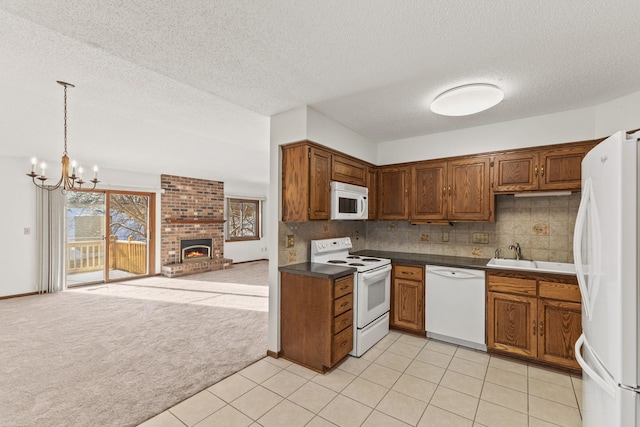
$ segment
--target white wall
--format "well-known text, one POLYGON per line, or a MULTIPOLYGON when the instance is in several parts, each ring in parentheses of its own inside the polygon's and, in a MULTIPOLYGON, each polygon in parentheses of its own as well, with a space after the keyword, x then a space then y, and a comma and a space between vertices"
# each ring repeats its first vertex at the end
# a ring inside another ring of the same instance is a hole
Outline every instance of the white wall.
POLYGON ((590 139, 594 138, 595 108, 587 108, 559 113, 534 117, 448 132, 425 135, 382 143, 378 144, 378 156, 377 161, 379 165, 449 157, 507 149, 530 147, 590 139))
POLYGON ((619 130, 631 130, 640 128, 640 91, 634 93, 600 105, 595 108, 596 114, 595 133, 596 137, 611 135, 619 130))
POLYGON ((340 124, 311 108, 307 108, 307 131, 308 139, 315 142, 353 156, 359 159, 375 164, 377 163, 377 152, 374 142, 367 138, 340 124))
POLYGON ((0 199, 4 203, 0 213, 0 269, 2 276, 0 283, 0 296, 30 293, 37 291, 37 260, 38 248, 36 238, 36 190, 31 181, 26 175, 29 171, 29 158, 0 157, 0 199), (24 228, 30 228, 30 234, 24 235, 24 228))

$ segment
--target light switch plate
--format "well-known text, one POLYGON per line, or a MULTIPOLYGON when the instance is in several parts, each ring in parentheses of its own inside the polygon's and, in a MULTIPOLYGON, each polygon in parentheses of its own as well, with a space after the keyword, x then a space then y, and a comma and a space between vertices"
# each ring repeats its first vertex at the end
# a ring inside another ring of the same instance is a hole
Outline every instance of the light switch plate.
POLYGON ((286 246, 287 248, 291 248, 294 247, 295 242, 294 237, 294 235, 287 235, 286 238, 286 246))
POLYGON ((449 232, 443 232, 442 239, 443 242, 449 242, 450 236, 449 237, 449 232))

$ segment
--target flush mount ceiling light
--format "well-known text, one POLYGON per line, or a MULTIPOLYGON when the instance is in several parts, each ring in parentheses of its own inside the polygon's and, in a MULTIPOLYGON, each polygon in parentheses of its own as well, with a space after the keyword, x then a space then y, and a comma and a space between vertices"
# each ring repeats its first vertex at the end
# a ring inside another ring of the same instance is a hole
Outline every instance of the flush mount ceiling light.
POLYGON ((431 105, 431 110, 437 114, 449 116, 461 116, 474 114, 490 108, 496 105, 503 100, 504 94, 502 90, 496 86, 489 84, 468 84, 451 89, 444 92, 437 96, 431 105))

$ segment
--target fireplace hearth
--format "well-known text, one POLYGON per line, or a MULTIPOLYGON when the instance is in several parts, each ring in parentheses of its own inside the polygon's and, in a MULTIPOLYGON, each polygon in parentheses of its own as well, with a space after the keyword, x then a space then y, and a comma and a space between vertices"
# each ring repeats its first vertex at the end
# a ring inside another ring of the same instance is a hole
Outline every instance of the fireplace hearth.
POLYGON ((210 260, 212 257, 212 245, 213 241, 209 238, 203 239, 182 239, 180 242, 180 263, 195 262, 206 260, 210 260))

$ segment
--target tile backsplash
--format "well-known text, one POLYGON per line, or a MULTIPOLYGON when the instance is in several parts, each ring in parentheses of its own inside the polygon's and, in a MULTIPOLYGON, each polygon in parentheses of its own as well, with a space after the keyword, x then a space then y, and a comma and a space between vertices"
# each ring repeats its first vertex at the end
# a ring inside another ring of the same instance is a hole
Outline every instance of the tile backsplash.
POLYGON ((279 236, 279 265, 309 261, 309 240, 347 236, 351 236, 355 251, 365 249, 486 258, 493 257, 496 249, 501 248, 501 257, 514 258, 516 254, 507 247, 518 242, 521 246, 523 258, 544 261, 573 262, 573 230, 580 200, 580 193, 574 193, 569 196, 552 196, 519 198, 512 195, 500 195, 496 197, 496 222, 456 223, 452 226, 427 224, 413 225, 406 221, 326 221, 299 223, 280 223, 279 236), (287 249, 287 235, 294 235, 294 246, 287 249))

